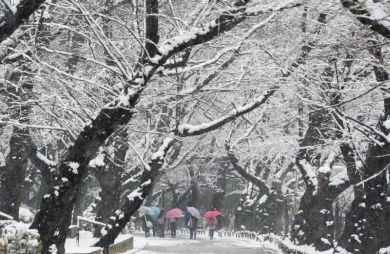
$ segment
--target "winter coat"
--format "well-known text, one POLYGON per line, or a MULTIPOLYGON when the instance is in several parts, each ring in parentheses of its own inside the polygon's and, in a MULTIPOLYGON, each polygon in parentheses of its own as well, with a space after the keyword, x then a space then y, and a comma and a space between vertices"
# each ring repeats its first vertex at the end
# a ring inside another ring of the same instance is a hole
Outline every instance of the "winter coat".
POLYGON ((213 218, 208 219, 208 227, 211 229, 216 229, 217 223, 217 221, 215 217, 213 218))
POLYGON ((188 227, 191 228, 197 228, 198 224, 198 219, 195 217, 191 216, 190 220, 189 218, 188 227))

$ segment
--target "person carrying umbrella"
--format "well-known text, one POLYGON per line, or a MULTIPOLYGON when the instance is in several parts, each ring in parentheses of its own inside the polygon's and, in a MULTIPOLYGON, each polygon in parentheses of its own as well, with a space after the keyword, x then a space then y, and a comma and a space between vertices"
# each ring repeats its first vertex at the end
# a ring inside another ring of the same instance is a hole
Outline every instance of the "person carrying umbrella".
POLYGON ((164 238, 165 234, 165 211, 163 210, 161 210, 157 220, 158 230, 158 235, 160 238, 164 238))
POLYGON ((205 216, 207 220, 207 224, 209 228, 209 232, 210 240, 213 240, 214 234, 215 231, 218 223, 216 217, 222 214, 219 211, 215 210, 214 210, 206 213, 205 216))
POLYGON ((169 218, 169 220, 168 218, 171 232, 171 237, 174 238, 176 237, 177 225, 177 218, 169 218))
POLYGON ((190 230, 190 239, 196 239, 197 228, 198 226, 198 221, 201 217, 199 210, 193 207, 187 207, 187 212, 185 215, 185 219, 186 225, 190 230))
POLYGON ((172 238, 176 237, 177 223, 177 217, 179 217, 183 215, 183 211, 178 208, 174 208, 170 210, 166 213, 166 218, 168 218, 172 238))
POLYGON ((149 237, 150 235, 150 228, 152 228, 152 223, 150 221, 150 215, 144 215, 143 218, 143 229, 145 233, 145 237, 149 237))
POLYGON ((216 217, 212 217, 207 219, 207 224, 209 228, 209 232, 210 240, 213 240, 215 230, 217 226, 217 222, 216 217))
POLYGON ((198 218, 194 217, 196 216, 191 215, 188 223, 188 226, 190 230, 190 239, 192 239, 196 240, 197 229, 198 225, 198 218))
POLYGON ((158 235, 158 227, 157 220, 160 213, 160 208, 153 206, 149 206, 151 207, 147 207, 151 210, 150 218, 151 216, 152 228, 152 232, 154 237, 157 237, 158 235))

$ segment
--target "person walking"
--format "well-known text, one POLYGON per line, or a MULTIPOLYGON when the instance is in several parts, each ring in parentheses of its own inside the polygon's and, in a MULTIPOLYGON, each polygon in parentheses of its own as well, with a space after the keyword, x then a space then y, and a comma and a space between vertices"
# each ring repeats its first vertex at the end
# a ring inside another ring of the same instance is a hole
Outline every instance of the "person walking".
POLYGON ((152 229, 153 237, 157 237, 158 235, 158 226, 157 221, 152 220, 152 229))
POLYGON ((195 217, 191 215, 190 220, 189 218, 188 226, 190 230, 190 239, 192 239, 196 240, 197 229, 198 225, 198 219, 195 217))
POLYGON ((164 238, 165 234, 165 211, 161 210, 160 214, 159 215, 157 220, 158 228, 158 235, 160 238, 164 238))
POLYGON ((169 222, 171 233, 171 237, 174 238, 176 237, 177 225, 177 218, 169 218, 169 222))
POLYGON ((145 233, 145 237, 149 237, 150 235, 150 229, 152 226, 152 224, 148 219, 146 215, 144 215, 143 218, 143 230, 145 233))
POLYGON ((216 217, 212 217, 208 219, 208 223, 209 231, 210 240, 213 240, 215 230, 217 226, 217 221, 216 217))
POLYGON ((235 216, 232 212, 229 216, 230 225, 229 226, 232 231, 234 231, 235 225, 235 216))

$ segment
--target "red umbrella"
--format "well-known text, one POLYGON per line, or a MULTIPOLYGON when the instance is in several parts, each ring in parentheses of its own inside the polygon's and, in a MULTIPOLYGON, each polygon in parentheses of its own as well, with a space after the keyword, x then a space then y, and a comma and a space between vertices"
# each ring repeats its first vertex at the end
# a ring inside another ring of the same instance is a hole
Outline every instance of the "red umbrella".
POLYGON ((166 213, 166 217, 169 218, 175 218, 179 217, 183 215, 183 211, 181 209, 175 208, 170 210, 166 213))
POLYGON ((210 211, 206 212, 205 217, 208 218, 213 218, 218 216, 221 215, 221 212, 216 210, 212 210, 214 211, 210 211))

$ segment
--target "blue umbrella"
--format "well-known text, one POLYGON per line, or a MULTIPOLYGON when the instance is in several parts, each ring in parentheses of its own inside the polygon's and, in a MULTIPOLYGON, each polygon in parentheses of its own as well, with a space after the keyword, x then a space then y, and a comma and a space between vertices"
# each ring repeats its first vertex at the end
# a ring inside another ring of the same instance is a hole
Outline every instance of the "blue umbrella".
POLYGON ((150 206, 152 207, 148 207, 151 209, 152 213, 150 215, 153 221, 157 221, 159 215, 161 210, 160 208, 154 206, 150 206))

